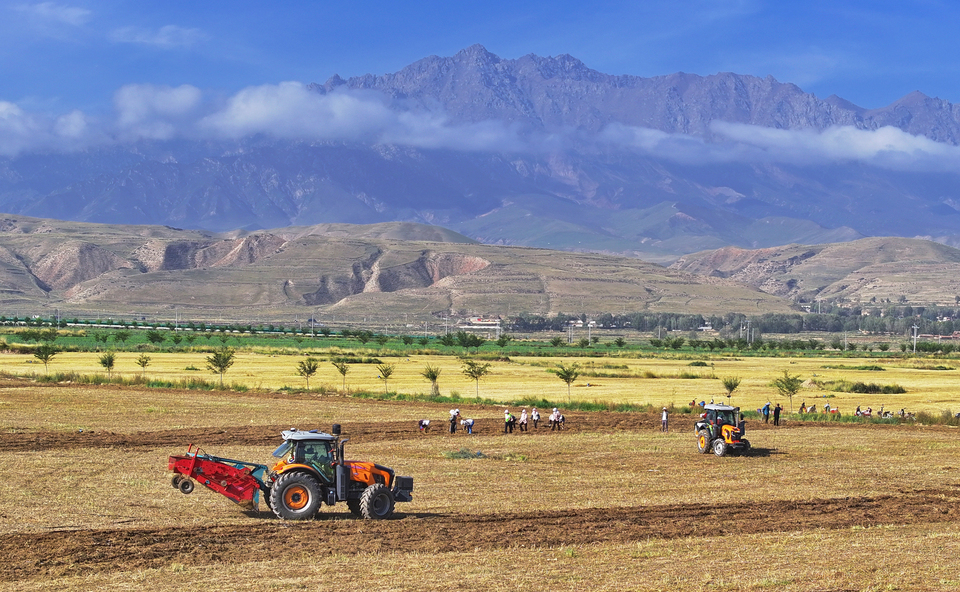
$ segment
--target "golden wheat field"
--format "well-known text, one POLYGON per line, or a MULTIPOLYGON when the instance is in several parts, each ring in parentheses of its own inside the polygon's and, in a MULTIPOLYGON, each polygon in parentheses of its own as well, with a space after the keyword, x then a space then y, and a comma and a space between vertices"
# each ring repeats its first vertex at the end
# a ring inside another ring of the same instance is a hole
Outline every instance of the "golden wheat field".
MULTIPOLYGON (((960 590, 960 441, 956 427, 819 423, 787 415, 779 428, 749 420, 746 432, 755 448, 749 456, 698 455, 693 436, 693 416, 675 412, 669 433, 661 433, 658 413, 568 412, 566 430, 556 433, 543 425, 526 433, 502 434, 502 406, 472 402, 477 384, 461 375, 459 359, 430 356, 398 360, 387 388, 404 392, 427 392, 430 384, 419 374, 426 363, 441 366, 441 393, 459 392, 461 414, 477 419, 475 435, 446 433, 447 403, 365 400, 337 392, 343 378, 328 362, 310 383, 330 390, 279 390, 304 383, 294 370, 298 357, 241 353, 225 381, 250 385, 246 392, 181 390, 125 385, 50 384, 12 377, 0 379, 0 535, 0 590, 178 590, 189 589, 302 590, 960 590), (326 428, 343 423, 349 458, 377 461, 415 479, 414 500, 384 522, 354 519, 345 507, 324 508, 318 520, 281 522, 260 502, 260 512, 247 512, 203 486, 187 497, 171 487, 166 458, 193 444, 220 456, 267 463, 283 428, 326 428), (433 418, 435 428, 422 435, 415 426, 419 418, 433 418), (463 448, 479 456, 458 459, 446 454, 463 448)), ((910 360, 883 361, 884 371, 823 367, 862 365, 855 360, 748 358, 711 360, 712 366, 690 368, 689 361, 661 359, 581 360, 582 375, 570 390, 572 399, 663 404, 722 396, 721 376, 742 377, 732 402, 751 409, 776 396, 769 382, 787 370, 806 379, 844 379, 903 385, 903 395, 855 395, 805 388, 794 403, 826 394, 831 405, 940 410, 957 407, 950 395, 952 370, 929 370, 910 360)), ((495 400, 530 395, 565 401, 567 386, 546 370, 560 360, 538 358, 495 363, 480 383, 480 396, 495 400)), ((216 377, 204 368, 203 354, 155 354, 147 374, 216 377)), ((52 360, 50 371, 102 372, 95 355, 62 353, 52 360)), ((346 390, 385 388, 373 365, 355 364, 346 375, 346 390)), ((44 373, 24 356, 4 355, 0 369, 8 373, 44 373)), ((114 372, 134 373, 122 356, 114 372)))
MULTIPOLYGON (((395 369, 385 384, 380 378, 376 363, 352 363, 343 377, 330 361, 345 352, 337 348, 315 354, 321 361, 317 374, 310 379, 311 390, 430 393, 430 383, 421 374, 428 364, 442 370, 438 382, 441 395, 507 401, 530 397, 560 402, 569 399, 603 402, 682 406, 692 401, 728 401, 720 378, 739 377, 742 382, 729 401, 745 409, 755 409, 770 401, 798 411, 801 404, 835 407, 850 415, 857 407, 891 411, 960 412, 960 363, 950 360, 929 360, 906 357, 875 358, 735 357, 703 357, 707 366, 691 366, 691 360, 666 357, 612 357, 579 359, 511 357, 508 361, 491 361, 489 373, 477 383, 463 374, 463 361, 452 355, 417 355, 382 358, 395 369), (834 391, 818 385, 842 380, 904 387, 904 394, 860 394, 834 391), (793 401, 779 396, 770 383, 787 372, 806 381, 793 401), (570 389, 551 372, 558 363, 579 364, 581 374, 570 389), (875 366, 883 370, 857 369, 875 366)), ((238 350, 234 365, 224 374, 224 382, 253 389, 306 389, 306 380, 297 375, 297 364, 306 356, 280 353, 262 353, 238 350)), ((195 379, 216 382, 220 377, 206 368, 206 353, 152 353, 146 370, 136 365, 137 352, 118 352, 113 374, 116 378, 141 376, 171 381, 195 379)), ((20 376, 59 372, 106 375, 98 360, 100 354, 63 352, 54 357, 47 369, 30 354, 0 354, 0 371, 20 376)))

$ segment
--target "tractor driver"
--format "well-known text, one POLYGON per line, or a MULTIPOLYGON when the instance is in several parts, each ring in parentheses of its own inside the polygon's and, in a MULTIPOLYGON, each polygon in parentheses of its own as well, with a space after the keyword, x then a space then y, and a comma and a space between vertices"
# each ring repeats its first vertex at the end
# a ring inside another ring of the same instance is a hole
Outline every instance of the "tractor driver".
POLYGON ((332 481, 333 477, 332 459, 328 448, 321 445, 308 444, 304 448, 304 463, 309 464, 315 468, 326 478, 332 481))
POLYGON ((722 435, 722 426, 726 423, 724 414, 719 412, 716 415, 715 428, 716 432, 714 435, 718 437, 722 435))

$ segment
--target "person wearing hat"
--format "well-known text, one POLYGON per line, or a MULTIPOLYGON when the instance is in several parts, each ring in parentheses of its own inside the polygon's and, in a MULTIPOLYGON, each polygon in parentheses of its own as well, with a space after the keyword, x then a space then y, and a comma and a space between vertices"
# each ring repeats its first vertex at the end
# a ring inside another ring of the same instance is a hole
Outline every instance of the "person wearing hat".
POLYGON ((514 416, 510 413, 508 409, 505 409, 504 414, 504 434, 513 432, 514 424, 516 420, 514 416))
POLYGON ((533 424, 533 426, 536 430, 538 427, 538 423, 540 419, 540 414, 536 407, 532 407, 531 417, 533 424))
POLYGON ((667 407, 662 407, 662 432, 668 432, 668 411, 667 407))
POLYGON ((451 409, 450 412, 450 420, 449 418, 450 426, 450 433, 453 434, 456 432, 456 427, 457 423, 460 418, 460 414, 459 409, 451 409))
POLYGON ((523 407, 519 420, 519 427, 521 432, 527 432, 528 417, 527 410, 523 407))

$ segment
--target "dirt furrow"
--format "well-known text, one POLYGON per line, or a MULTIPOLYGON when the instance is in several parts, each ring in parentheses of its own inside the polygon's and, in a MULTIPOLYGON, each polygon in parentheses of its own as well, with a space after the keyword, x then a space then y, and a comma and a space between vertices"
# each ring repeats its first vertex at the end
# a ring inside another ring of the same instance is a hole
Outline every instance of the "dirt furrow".
POLYGON ((802 507, 792 501, 778 501, 757 505, 709 505, 693 504, 630 508, 581 509, 538 513, 513 513, 474 515, 398 514, 396 519, 384 521, 362 521, 341 513, 322 514, 316 521, 287 523, 265 515, 251 518, 249 525, 211 526, 198 529, 184 528, 63 531, 9 535, 0 541, 0 582, 164 567, 171 564, 201 565, 227 562, 235 564, 300 553, 308 547, 315 556, 388 552, 442 553, 504 548, 557 547, 598 543, 625 543, 652 538, 682 538, 701 534, 712 537, 728 535, 909 524, 954 522, 960 520, 960 488, 937 491, 919 491, 887 496, 804 501, 802 507), (331 541, 323 546, 315 545, 318 540, 331 541))

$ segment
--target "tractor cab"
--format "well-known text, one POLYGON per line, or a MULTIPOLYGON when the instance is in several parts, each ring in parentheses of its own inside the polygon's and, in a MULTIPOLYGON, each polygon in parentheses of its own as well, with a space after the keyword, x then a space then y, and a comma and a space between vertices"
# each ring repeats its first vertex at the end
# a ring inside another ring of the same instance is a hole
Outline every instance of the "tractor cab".
POLYGON ((288 467, 292 465, 305 465, 311 468, 329 484, 334 485, 334 468, 337 464, 339 456, 336 436, 314 430, 304 431, 294 429, 281 432, 285 441, 271 455, 280 459, 273 468, 274 472, 281 473, 288 467))
POLYGON ((719 430, 723 425, 737 426, 739 422, 740 411, 739 408, 733 407, 726 405, 707 405, 705 409, 705 419, 714 430, 719 430))

